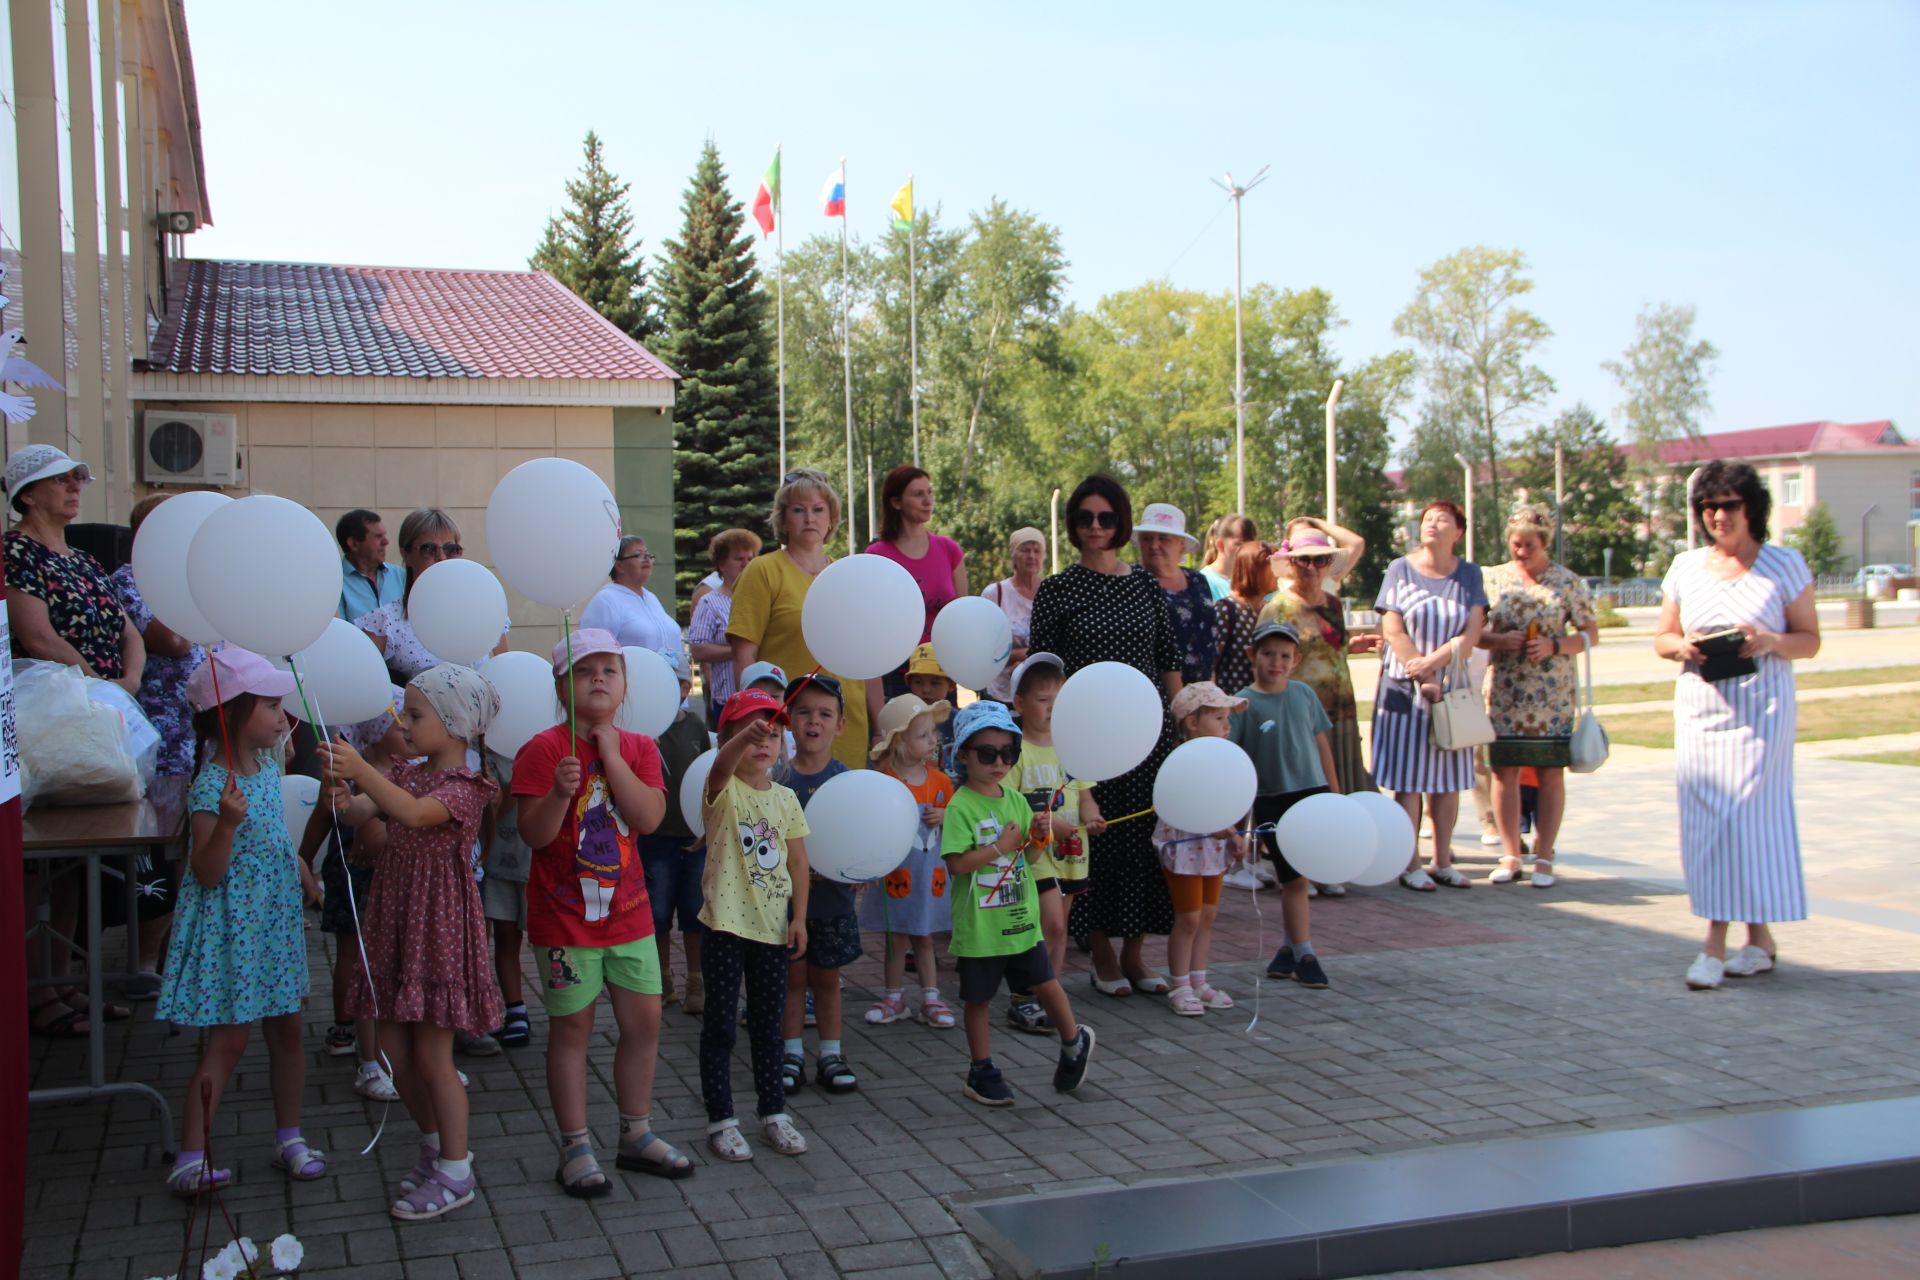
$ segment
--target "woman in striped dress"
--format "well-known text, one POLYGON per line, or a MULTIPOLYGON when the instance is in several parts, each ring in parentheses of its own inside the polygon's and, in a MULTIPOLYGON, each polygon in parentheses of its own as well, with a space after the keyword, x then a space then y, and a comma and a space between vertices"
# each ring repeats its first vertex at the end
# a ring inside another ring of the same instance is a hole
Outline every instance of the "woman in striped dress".
POLYGON ((1790 661, 1814 657, 1820 645, 1812 575, 1798 551, 1766 544, 1771 498, 1751 465, 1716 461, 1702 469, 1693 484, 1692 515, 1710 545, 1677 557, 1663 582, 1663 606, 1654 645, 1660 656, 1685 664, 1676 686, 1674 705, 1681 850, 1692 912, 1709 921, 1703 949, 1686 973, 1687 985, 1696 990, 1716 988, 1725 976, 1744 977, 1772 970, 1776 948, 1769 924, 1805 919, 1807 910, 1794 805, 1792 763, 1796 726, 1795 686, 1790 661), (1722 675, 1698 646, 1701 638, 1732 628, 1746 635, 1736 672, 1722 675), (1729 922, 1747 922, 1747 944, 1730 958, 1725 951, 1729 922))
POLYGON ((1459 793, 1473 788, 1473 750, 1442 751, 1432 744, 1429 704, 1441 698, 1446 669, 1457 655, 1470 655, 1484 626, 1487 602, 1479 566, 1453 554, 1464 531, 1464 517, 1455 503, 1443 500, 1429 503, 1420 515, 1418 547, 1389 565, 1376 602, 1385 643, 1372 720, 1373 774, 1379 787, 1393 792, 1418 831, 1424 799, 1430 812, 1433 832, 1432 874, 1420 867, 1418 850, 1400 881, 1404 887, 1430 893, 1438 884, 1467 889, 1472 881, 1454 865, 1450 839, 1458 815, 1459 793))

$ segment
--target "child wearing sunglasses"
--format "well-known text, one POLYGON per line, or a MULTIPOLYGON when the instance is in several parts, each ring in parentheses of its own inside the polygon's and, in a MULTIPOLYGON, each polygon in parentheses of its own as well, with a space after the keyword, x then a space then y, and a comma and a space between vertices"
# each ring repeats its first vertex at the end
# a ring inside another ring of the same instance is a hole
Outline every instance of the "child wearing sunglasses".
POLYGON ((985 1106, 1011 1106, 1016 1097, 991 1059, 991 1000, 1003 984, 1030 992, 1062 1039, 1062 1050, 1052 1081, 1057 1092, 1072 1093, 1084 1079, 1094 1043, 1093 1029, 1076 1023, 1067 995, 1056 979, 1042 933, 1036 885, 1024 858, 1032 811, 1025 797, 1002 782, 1020 757, 1021 733, 1004 704, 983 700, 964 708, 955 718, 954 744, 966 781, 946 807, 941 847, 952 886, 952 952, 957 959, 970 1061, 964 1096, 985 1106))

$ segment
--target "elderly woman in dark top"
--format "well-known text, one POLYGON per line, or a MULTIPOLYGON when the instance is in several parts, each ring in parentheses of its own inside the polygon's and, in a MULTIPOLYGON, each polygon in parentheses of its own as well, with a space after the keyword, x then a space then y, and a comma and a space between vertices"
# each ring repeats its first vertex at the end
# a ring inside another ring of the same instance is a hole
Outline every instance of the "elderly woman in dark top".
MULTIPOLYGON (((8 619, 13 658, 36 658, 76 667, 86 675, 115 682, 133 694, 140 690, 147 654, 139 631, 120 608, 106 570, 89 554, 68 545, 65 531, 80 513, 82 492, 92 479, 90 469, 52 446, 32 443, 9 457, 4 480, 7 496, 20 521, 4 535, 8 619)), ((31 1007, 30 1024, 36 1033, 57 1037, 81 1037, 90 1032, 86 995, 70 987, 31 1007)), ((79 913, 76 878, 61 875, 53 880, 51 924, 60 936, 74 937, 79 913)), ((58 945, 52 951, 53 975, 63 976, 69 971, 70 953, 58 945)), ((40 876, 27 875, 25 899, 30 912, 38 906, 40 876)), ((123 1020, 130 1014, 123 1006, 107 1005, 103 1012, 108 1020, 123 1020)))
MULTIPOLYGON (((1030 650, 1059 655, 1069 676, 1098 661, 1117 661, 1131 665, 1163 687, 1162 733, 1146 760, 1130 772, 1097 784, 1096 795, 1102 813, 1129 814, 1151 806, 1154 777, 1174 744, 1165 706, 1182 686, 1183 677, 1165 593, 1145 567, 1128 566, 1117 558, 1132 530, 1130 501, 1122 485, 1098 474, 1082 481, 1068 500, 1066 512, 1070 540, 1079 553, 1079 562, 1040 583, 1033 602, 1030 650)), ((1170 933, 1173 921, 1172 905, 1148 824, 1134 820, 1108 829, 1092 828, 1087 894, 1075 894, 1069 917, 1070 933, 1088 936, 1098 990, 1112 996, 1166 993, 1166 980, 1147 969, 1143 954, 1145 935, 1170 933), (1114 937, 1124 942, 1117 959, 1111 944, 1114 937)))
POLYGON ((1182 556, 1199 547, 1199 540, 1186 532, 1184 513, 1172 504, 1149 504, 1132 532, 1142 566, 1149 572, 1165 594, 1169 616, 1174 632, 1183 684, 1212 679, 1219 643, 1212 589, 1202 571, 1182 566, 1182 556))

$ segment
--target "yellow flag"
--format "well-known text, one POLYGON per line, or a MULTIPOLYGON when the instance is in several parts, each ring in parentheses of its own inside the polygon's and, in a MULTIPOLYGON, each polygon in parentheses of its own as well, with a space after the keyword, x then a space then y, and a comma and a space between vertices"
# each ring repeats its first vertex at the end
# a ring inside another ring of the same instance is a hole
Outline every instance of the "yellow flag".
POLYGON ((913 182, 911 176, 897 192, 890 202, 889 208, 896 214, 894 225, 901 229, 908 229, 912 226, 914 217, 913 208, 913 182))

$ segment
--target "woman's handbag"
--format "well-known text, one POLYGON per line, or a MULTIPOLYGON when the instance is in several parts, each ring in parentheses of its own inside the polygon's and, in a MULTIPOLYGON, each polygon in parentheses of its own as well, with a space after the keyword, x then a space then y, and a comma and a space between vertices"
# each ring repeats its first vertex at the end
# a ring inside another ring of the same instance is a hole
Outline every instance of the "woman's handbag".
POLYGON ((1586 706, 1579 712, 1570 743, 1571 770, 1576 773, 1592 773, 1604 764, 1610 752, 1609 738, 1594 709, 1591 667, 1591 648, 1585 652, 1585 672, 1586 706))
POLYGON ((1431 740, 1436 749, 1447 751, 1479 747, 1494 742, 1496 734, 1478 691, 1470 681, 1465 651, 1456 643, 1455 657, 1448 665, 1443 682, 1443 696, 1430 707, 1431 740))

